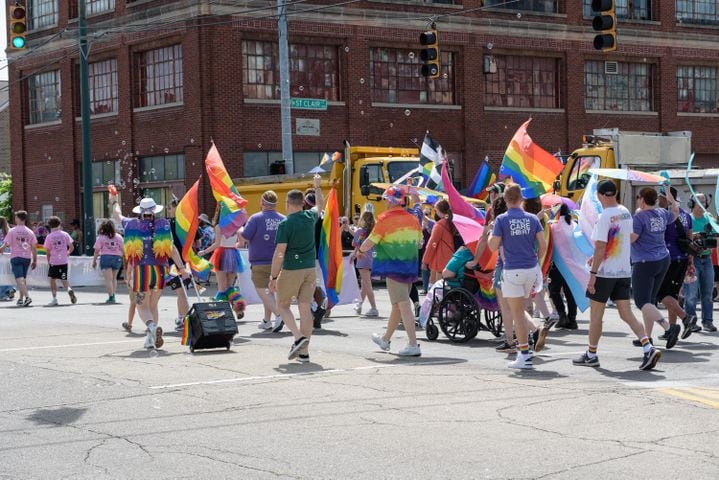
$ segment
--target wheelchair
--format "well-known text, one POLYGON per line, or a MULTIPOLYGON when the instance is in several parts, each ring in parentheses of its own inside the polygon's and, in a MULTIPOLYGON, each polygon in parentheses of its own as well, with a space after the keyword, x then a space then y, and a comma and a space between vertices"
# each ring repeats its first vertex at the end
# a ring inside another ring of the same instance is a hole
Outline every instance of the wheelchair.
POLYGON ((452 286, 445 280, 442 285, 441 292, 441 299, 438 293, 438 289, 434 289, 432 307, 425 327, 426 339, 433 342, 438 338, 440 329, 449 340, 455 343, 464 343, 476 337, 480 331, 487 330, 498 338, 503 332, 503 324, 501 314, 497 304, 482 297, 481 288, 493 295, 494 291, 492 287, 492 273, 480 270, 476 271, 465 269, 465 280, 461 286, 452 286))

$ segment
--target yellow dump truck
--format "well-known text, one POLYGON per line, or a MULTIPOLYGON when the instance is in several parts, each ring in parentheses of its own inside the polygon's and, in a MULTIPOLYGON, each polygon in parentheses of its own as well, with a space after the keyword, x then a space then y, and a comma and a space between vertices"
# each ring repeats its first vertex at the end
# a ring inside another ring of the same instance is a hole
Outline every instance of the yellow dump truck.
MULTIPOLYGON (((332 184, 337 188, 341 212, 351 220, 362 212, 366 203, 372 203, 376 215, 386 210, 381 196, 386 186, 400 179, 419 165, 419 150, 415 148, 407 148, 364 146, 351 146, 346 142, 342 158, 332 165, 329 172, 321 173, 323 193, 327 195, 332 184)), ((284 199, 287 192, 293 189, 304 190, 313 186, 313 173, 303 173, 234 179, 233 180, 241 195, 248 200, 247 212, 251 214, 260 210, 260 197, 265 190, 273 190, 278 194, 281 200, 278 205, 278 210, 284 213, 284 199)), ((438 197, 442 197, 443 193, 433 192, 438 197)), ((475 204, 482 203, 472 199, 475 204)))

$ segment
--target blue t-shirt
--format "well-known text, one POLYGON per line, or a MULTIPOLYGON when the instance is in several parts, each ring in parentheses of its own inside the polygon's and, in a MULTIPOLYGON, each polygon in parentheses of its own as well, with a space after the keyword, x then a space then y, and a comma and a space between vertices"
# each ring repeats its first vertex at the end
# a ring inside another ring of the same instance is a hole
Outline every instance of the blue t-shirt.
POLYGON ((277 230, 281 221, 285 219, 285 216, 273 210, 266 210, 252 215, 242 231, 242 237, 248 241, 249 253, 249 261, 251 265, 271 265, 275 249, 275 242, 277 230))
POLYGON ((535 268, 538 264, 538 259, 535 249, 536 235, 544 230, 536 215, 527 213, 520 208, 512 208, 496 218, 492 235, 500 237, 504 256, 504 269, 507 270, 535 268))
POLYGON ((633 218, 633 232, 639 236, 636 241, 631 244, 631 259, 632 263, 655 261, 661 260, 668 256, 669 252, 666 246, 665 239, 665 232, 668 226, 675 220, 672 212, 662 209, 651 209, 649 210, 643 210, 635 214, 633 218))

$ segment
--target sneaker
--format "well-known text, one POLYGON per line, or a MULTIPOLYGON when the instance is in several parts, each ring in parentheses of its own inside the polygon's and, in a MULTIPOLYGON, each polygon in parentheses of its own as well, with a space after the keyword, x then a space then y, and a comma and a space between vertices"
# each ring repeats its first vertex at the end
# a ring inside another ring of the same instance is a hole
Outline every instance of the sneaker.
POLYGON ((540 334, 539 328, 536 329, 536 330, 531 333, 528 339, 528 344, 533 347, 534 346, 538 343, 540 334))
POLYGON ((497 346, 495 350, 498 352, 509 353, 516 353, 516 348, 515 344, 511 344, 505 340, 501 343, 501 344, 497 346))
POLYGON ((664 333, 659 336, 658 337, 659 340, 664 340, 666 341, 668 337, 667 338, 668 330, 664 332, 664 333))
POLYGON ((555 313, 551 313, 550 316, 545 319, 544 325, 545 329, 549 330, 555 326, 558 322, 560 319, 559 315, 555 313))
POLYGON ((19 298, 16 303, 16 306, 23 306, 23 302, 24 303, 22 298, 19 298))
POLYGON ((600 366, 599 360, 597 354, 592 357, 589 356, 588 352, 584 352, 581 356, 577 358, 572 360, 572 363, 577 366, 581 366, 598 367, 600 366))
POLYGON ((379 315, 379 313, 377 309, 375 308, 370 308, 365 314, 366 317, 378 317, 379 315))
POLYGON ((283 329, 284 323, 281 317, 280 316, 276 316, 272 330, 273 333, 278 333, 283 329))
MULTIPOLYGON (((32 299, 28 296, 29 297, 25 297, 24 302, 23 300, 22 306, 25 307, 29 306, 32 302, 32 299)), ((717 329, 713 330, 716 331, 716 330, 717 329)))
POLYGON ((710 332, 717 332, 717 328, 714 326, 712 322, 703 322, 702 324, 703 330, 710 332))
POLYGON ((323 318, 326 311, 326 309, 320 306, 319 305, 313 314, 313 328, 317 329, 321 329, 321 323, 323 318))
POLYGON ((310 358, 309 354, 299 354, 297 358, 300 363, 308 363, 310 362, 310 358))
POLYGON ((156 341, 156 337, 155 333, 157 328, 153 323, 149 323, 146 330, 146 337, 144 345, 144 348, 149 349, 153 349, 157 347, 155 347, 156 341))
MULTIPOLYGON (((632 345, 636 347, 642 347, 641 340, 639 339, 635 339, 632 341, 632 345)), ((653 339, 654 338, 649 338, 649 342, 653 345, 654 344, 653 339)))
POLYGON ((659 360, 661 356, 661 352, 655 348, 652 347, 649 352, 644 353, 643 359, 640 365, 639 370, 650 370, 654 368, 659 360))
POLYGON ((258 329, 263 330, 270 330, 273 328, 273 324, 271 321, 262 319, 262 321, 258 323, 258 329))
POLYGON ((176 331, 180 332, 184 330, 184 320, 175 319, 175 331, 176 331))
POLYGON ((531 357, 519 354, 516 359, 508 364, 508 368, 521 369, 533 369, 533 365, 531 357))
POLYGON ((162 327, 157 326, 155 332, 155 348, 157 349, 161 348, 164 344, 164 340, 163 337, 162 339, 163 331, 162 327))
POLYGON ((46 305, 49 306, 57 306, 59 305, 57 300, 58 299, 54 298, 46 305))
POLYGON ((354 305, 353 309, 357 315, 361 315, 362 313, 362 303, 358 302, 354 305))
POLYGON ((693 328, 697 322, 697 318, 695 315, 691 315, 687 314, 683 320, 682 319, 683 328, 681 336, 681 339, 685 339, 689 337, 693 332, 693 328))
POLYGON ((691 328, 692 333, 697 333, 702 331, 702 327, 698 325, 693 325, 691 328))
POLYGON ((76 304, 77 302, 77 298, 73 290, 68 290, 68 294, 70 298, 72 304, 76 304))
POLYGON ((679 325, 671 325, 669 329, 666 332, 666 338, 667 336, 666 345, 666 349, 670 349, 674 347, 678 340, 680 334, 681 328, 679 325))
POLYGON ((132 326, 127 322, 123 322, 122 324, 122 328, 128 332, 131 332, 132 330, 132 326))
POLYGON ((293 342, 288 355, 288 360, 291 360, 295 358, 299 355, 299 351, 306 345, 309 343, 309 340, 304 336, 293 342))
POLYGON ((578 329, 578 325, 576 321, 576 319, 567 317, 563 318, 560 318, 559 323, 558 321, 555 328, 558 329, 563 329, 576 330, 578 329))
POLYGON ((419 344, 413 345, 407 344, 403 349, 398 352, 399 357, 400 356, 417 357, 421 356, 421 352, 419 344))
POLYGON ((382 336, 376 333, 374 333, 373 335, 372 333, 372 338, 373 342, 377 344, 381 350, 385 351, 386 352, 390 350, 390 341, 386 341, 382 336))
POLYGON ((536 352, 540 352, 544 348, 549 329, 542 325, 537 330, 538 334, 535 341, 534 350, 536 352))

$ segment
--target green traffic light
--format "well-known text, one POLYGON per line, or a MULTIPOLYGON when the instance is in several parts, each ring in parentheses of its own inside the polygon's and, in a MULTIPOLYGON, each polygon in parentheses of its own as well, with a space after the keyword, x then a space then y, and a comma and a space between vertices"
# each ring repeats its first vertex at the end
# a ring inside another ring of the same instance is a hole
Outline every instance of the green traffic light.
POLYGON ((25 48, 26 44, 26 42, 25 38, 20 37, 16 37, 12 39, 12 45, 14 48, 19 49, 25 48))

